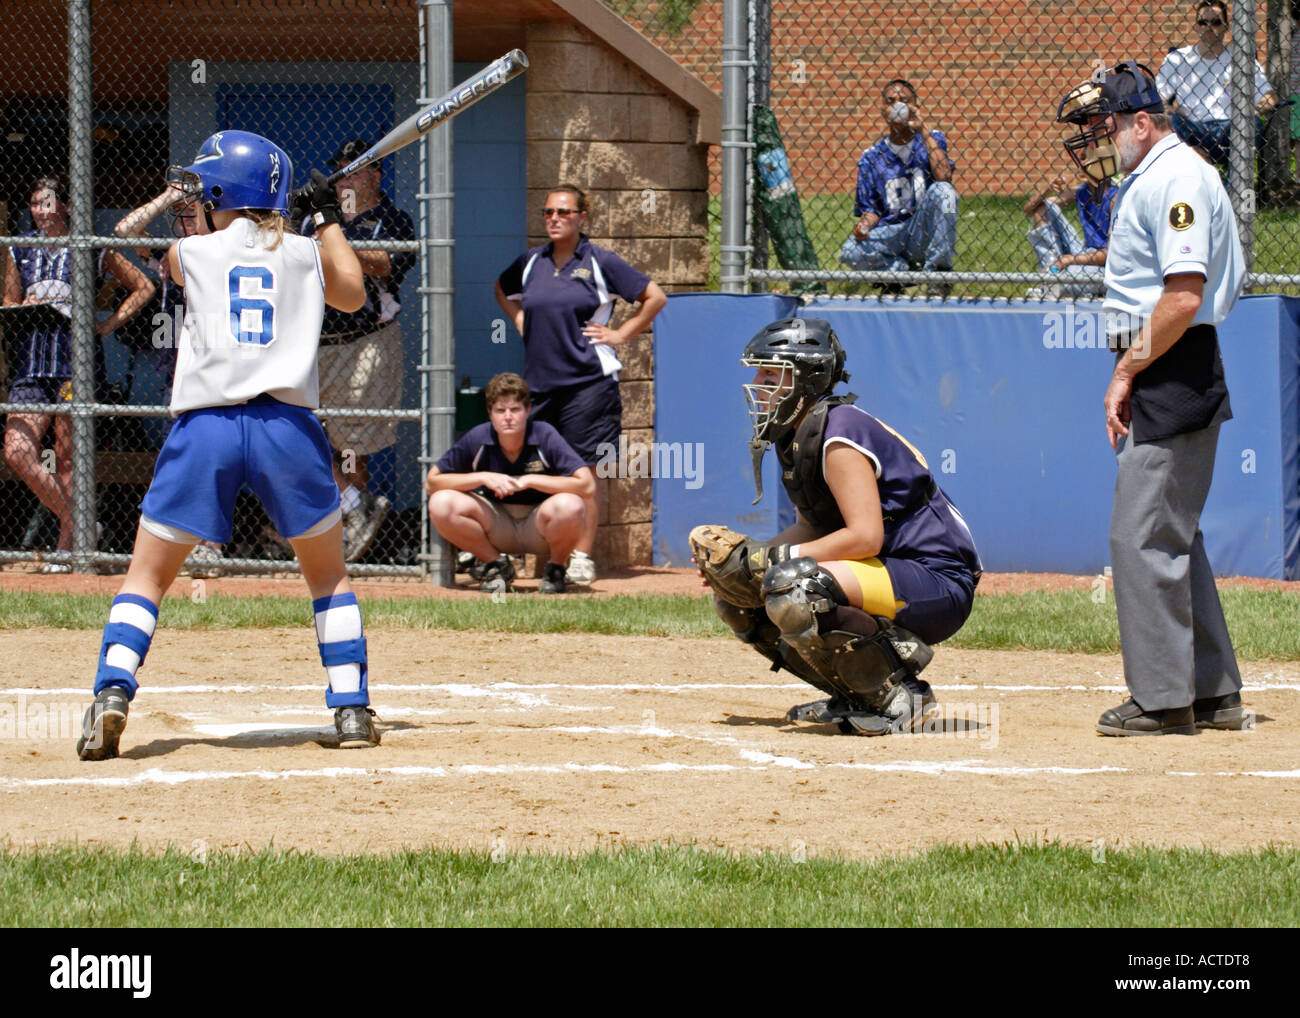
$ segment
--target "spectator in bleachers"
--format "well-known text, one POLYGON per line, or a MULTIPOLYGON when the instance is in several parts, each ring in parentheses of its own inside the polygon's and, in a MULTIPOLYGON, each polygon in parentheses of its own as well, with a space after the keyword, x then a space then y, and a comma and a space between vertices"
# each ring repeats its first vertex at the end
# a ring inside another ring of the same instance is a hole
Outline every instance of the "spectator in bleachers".
MULTIPOLYGON (((1231 100, 1231 55, 1225 42, 1228 23, 1227 5, 1221 0, 1201 0, 1194 11, 1199 37, 1198 43, 1171 51, 1164 59, 1156 79, 1160 95, 1171 112, 1174 131, 1186 143, 1196 148, 1212 163, 1226 166, 1229 155, 1229 124, 1231 100)), ((1278 106, 1278 98, 1256 60, 1253 81, 1254 104, 1260 115, 1278 106)), ((1257 146, 1262 140, 1262 133, 1257 131, 1257 146)))
MULTIPOLYGON (((71 460, 71 422, 68 416, 45 413, 10 413, 5 426, 4 447, 6 462, 57 519, 60 525, 56 551, 72 550, 71 460), (42 440, 53 422, 55 435, 53 472, 42 461, 42 440)), ((47 404, 94 398, 94 393, 72 393, 71 329, 65 320, 53 325, 36 326, 11 339, 13 380, 8 397, 9 403, 47 404)), ((18 245, 10 250, 4 266, 3 304, 49 304, 66 320, 71 314, 70 248, 18 245)), ((155 289, 142 272, 116 251, 102 250, 95 258, 97 282, 109 276, 129 292, 121 304, 109 317, 95 323, 97 336, 110 334, 133 317, 151 298, 155 289)), ((31 186, 29 206, 35 229, 24 236, 57 237, 70 233, 67 182, 56 176, 41 176, 31 186)), ((71 566, 66 563, 46 563, 46 572, 70 572, 71 566)), ((102 377, 102 351, 96 343, 96 377, 102 377)))
MULTIPOLYGON (((955 166, 947 152, 947 140, 942 132, 929 130, 922 119, 916 89, 903 78, 892 79, 882 90, 882 113, 888 132, 859 158, 854 212, 859 219, 839 253, 840 262, 853 269, 899 271, 914 269, 944 271, 952 269, 955 251, 958 196, 952 182, 955 166)), ((947 287, 931 287, 931 292, 946 292, 947 287)))
MULTIPOLYGON (((1071 275, 1087 269, 1104 266, 1108 240, 1110 215, 1118 189, 1109 179, 1099 184, 1087 178, 1075 189, 1071 190, 1065 177, 1057 176, 1050 184, 1027 202, 1023 210, 1034 224, 1026 235, 1037 258, 1039 271, 1071 275), (1064 213, 1070 207, 1076 207, 1083 229, 1082 237, 1064 213)), ((1066 284, 1062 281, 1031 290, 1029 296, 1053 298, 1099 296, 1105 292, 1102 283, 1066 284)))

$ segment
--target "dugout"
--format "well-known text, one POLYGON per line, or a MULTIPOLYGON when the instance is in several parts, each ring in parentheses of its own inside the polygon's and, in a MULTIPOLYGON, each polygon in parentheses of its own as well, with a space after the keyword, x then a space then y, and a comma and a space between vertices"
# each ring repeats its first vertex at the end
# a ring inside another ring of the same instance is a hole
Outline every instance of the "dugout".
MULTIPOLYGON (((829 319, 848 353, 849 386, 864 407, 912 440, 969 522, 987 570, 1100 574, 1108 562, 1107 533, 1115 471, 1100 408, 1113 360, 1098 336, 1099 302, 1077 302, 816 298, 806 301, 778 295, 674 294, 656 322, 656 440, 691 445, 702 452, 702 479, 691 489, 683 478, 655 477, 654 560, 659 566, 688 564, 687 534, 693 525, 714 521, 766 537, 794 518, 770 453, 765 461, 765 498, 755 506, 747 443, 751 435, 741 385, 750 375, 738 362, 744 344, 763 324, 788 315, 829 319), (701 364, 700 350, 710 350, 710 364, 701 364)), ((1219 330, 1234 418, 1221 429, 1214 481, 1201 522, 1210 561, 1219 574, 1300 580, 1300 400, 1300 298, 1247 295, 1219 330)))

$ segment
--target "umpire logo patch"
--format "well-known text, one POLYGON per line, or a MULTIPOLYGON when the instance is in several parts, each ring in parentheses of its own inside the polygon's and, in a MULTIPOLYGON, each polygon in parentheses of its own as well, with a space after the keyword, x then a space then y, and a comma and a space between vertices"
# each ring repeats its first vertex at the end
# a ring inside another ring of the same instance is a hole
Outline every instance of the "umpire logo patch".
POLYGON ((1170 226, 1175 230, 1180 231, 1190 228, 1194 222, 1194 214, 1192 208, 1186 203, 1180 202, 1173 205, 1170 210, 1169 217, 1170 226))

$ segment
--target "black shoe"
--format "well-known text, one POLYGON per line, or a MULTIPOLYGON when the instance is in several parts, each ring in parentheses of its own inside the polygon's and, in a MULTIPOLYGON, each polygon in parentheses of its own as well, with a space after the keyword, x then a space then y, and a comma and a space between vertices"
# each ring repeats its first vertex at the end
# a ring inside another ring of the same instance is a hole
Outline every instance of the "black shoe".
POLYGON ((545 566, 543 576, 539 584, 538 590, 540 594, 562 594, 566 592, 566 570, 564 566, 549 561, 545 566))
POLYGON ((1244 708, 1238 691, 1223 696, 1199 699, 1194 702, 1193 709, 1196 727, 1224 730, 1233 730, 1254 729, 1255 715, 1244 708))
POLYGON ((83 720, 83 732, 76 744, 77 756, 84 761, 96 761, 116 758, 119 754, 119 740, 125 726, 129 709, 129 699, 126 690, 119 686, 108 686, 100 692, 85 713, 83 720))
POLYGON ((481 591, 490 594, 502 594, 510 591, 516 574, 514 567, 508 556, 502 556, 485 564, 482 573, 481 591))
POLYGON ((937 702, 929 682, 909 677, 900 682, 876 709, 850 712, 840 722, 840 729, 845 734, 854 734, 872 737, 916 731, 937 708, 937 702))
POLYGON ((379 745, 380 736, 374 724, 374 711, 366 706, 347 706, 335 709, 335 725, 339 740, 338 744, 340 749, 366 748, 379 745))
POLYGON ((1132 698, 1122 704, 1103 713, 1097 725, 1097 731, 1103 735, 1116 736, 1196 735, 1197 729, 1193 708, 1189 706, 1181 708, 1151 711, 1144 711, 1132 698))
POLYGON ((794 722, 821 723, 837 723, 850 713, 864 708, 860 705, 856 705, 845 697, 835 696, 830 698, 794 706, 786 713, 787 720, 794 722))

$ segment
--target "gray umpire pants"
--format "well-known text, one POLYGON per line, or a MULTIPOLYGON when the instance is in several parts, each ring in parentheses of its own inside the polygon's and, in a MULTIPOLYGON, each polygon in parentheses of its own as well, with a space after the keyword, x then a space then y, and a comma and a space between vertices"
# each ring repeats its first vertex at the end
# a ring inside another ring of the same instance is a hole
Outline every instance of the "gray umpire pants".
POLYGON ((1110 527, 1110 553, 1126 683, 1134 700, 1146 711, 1188 707, 1194 700, 1225 695, 1241 689, 1241 680, 1198 522, 1211 484, 1219 428, 1210 428, 1138 445, 1130 425, 1130 435, 1120 440, 1117 456, 1118 469, 1110 527))

